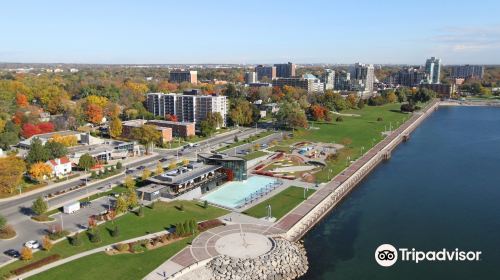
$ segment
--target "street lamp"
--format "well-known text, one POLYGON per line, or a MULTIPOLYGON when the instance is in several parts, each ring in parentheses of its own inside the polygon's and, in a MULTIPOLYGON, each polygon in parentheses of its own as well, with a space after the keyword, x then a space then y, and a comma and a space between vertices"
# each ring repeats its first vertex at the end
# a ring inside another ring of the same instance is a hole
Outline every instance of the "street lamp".
POLYGON ((65 229, 64 228, 63 218, 63 214, 61 211, 60 215, 61 225, 61 230, 65 229))

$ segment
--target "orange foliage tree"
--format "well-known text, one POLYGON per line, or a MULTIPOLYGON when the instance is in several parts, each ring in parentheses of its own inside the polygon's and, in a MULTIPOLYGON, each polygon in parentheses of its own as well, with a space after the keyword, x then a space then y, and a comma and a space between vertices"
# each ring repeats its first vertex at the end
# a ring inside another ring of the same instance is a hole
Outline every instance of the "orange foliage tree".
POLYGON ((86 116, 87 114, 87 120, 92 123, 97 124, 101 123, 104 115, 103 114, 103 108, 95 104, 88 104, 87 107, 86 116))
POLYGON ((49 176, 52 172, 52 168, 47 164, 42 162, 39 162, 35 163, 30 167, 29 174, 34 178, 37 180, 41 180, 42 179, 46 176, 49 176))
POLYGON ((319 120, 324 120, 325 118, 327 113, 327 109, 324 107, 318 104, 315 104, 310 107, 310 112, 314 120, 318 121, 319 120))
POLYGON ((26 107, 28 104, 28 100, 26 96, 26 95, 19 93, 17 93, 16 96, 16 104, 20 107, 26 107))

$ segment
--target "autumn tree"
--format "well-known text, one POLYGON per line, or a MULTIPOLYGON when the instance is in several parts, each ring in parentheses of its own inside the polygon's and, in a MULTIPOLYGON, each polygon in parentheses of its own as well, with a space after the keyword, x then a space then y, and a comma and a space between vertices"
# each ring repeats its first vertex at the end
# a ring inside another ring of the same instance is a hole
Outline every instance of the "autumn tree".
POLYGON ((357 104, 357 98, 355 94, 351 93, 346 97, 347 104, 348 104, 350 108, 356 108, 357 104))
POLYGON ((99 106, 95 104, 89 104, 88 103, 86 112, 87 118, 88 121, 95 124, 99 124, 101 123, 104 116, 102 107, 99 106))
POLYGON ((252 115, 253 115, 253 111, 252 104, 244 99, 238 99, 231 103, 231 109, 229 113, 229 116, 233 123, 239 125, 247 125, 251 124, 253 120, 252 115))
POLYGON ((21 254, 21 259, 27 261, 32 259, 33 258, 33 254, 32 249, 28 248, 29 247, 24 247, 21 249, 20 256, 21 254))
POLYGON ((397 101, 398 99, 397 95, 392 91, 386 95, 386 99, 388 103, 393 103, 397 101))
POLYGON ((124 181, 124 185, 128 190, 132 190, 135 189, 136 183, 134 179, 133 179, 130 175, 126 177, 124 181))
POLYGON ((307 119, 304 111, 297 102, 282 102, 280 108, 279 112, 277 114, 277 119, 280 124, 294 129, 300 127, 307 128, 308 126, 307 119))
POLYGON ((60 143, 66 147, 70 147, 75 146, 78 144, 78 140, 76 136, 74 135, 70 135, 64 136, 56 134, 49 140, 49 142, 53 142, 60 143))
POLYGON ((115 210, 117 214, 123 213, 127 211, 128 207, 127 201, 126 201, 124 196, 121 196, 117 198, 115 206, 115 210))
POLYGON ((39 162, 32 164, 29 170, 29 174, 34 178, 39 181, 40 181, 45 177, 47 177, 51 175, 52 173, 52 168, 47 164, 42 162, 39 162))
POLYGON ((146 124, 138 128, 133 129, 132 134, 133 132, 133 137, 139 141, 142 144, 146 146, 146 154, 150 152, 154 144, 159 142, 161 138, 161 133, 157 130, 155 126, 146 124))
POLYGON ((137 207, 139 203, 138 202, 138 197, 136 192, 134 191, 136 190, 132 190, 131 192, 130 190, 127 196, 127 203, 129 208, 133 208, 137 207))
POLYGON ((26 165, 24 161, 20 158, 15 156, 7 156, 9 157, 0 158, 0 192, 4 193, 8 193, 10 194, 14 192, 17 187, 21 184, 24 172, 26 171, 26 165))
POLYGON ((176 168, 177 167, 177 163, 174 161, 170 163, 168 167, 169 170, 172 170, 176 168))
POLYGON ((50 251, 53 246, 53 244, 49 237, 50 236, 45 235, 42 239, 42 246, 45 251, 50 251))
POLYGON ((328 110, 324 107, 318 104, 311 105, 309 110, 311 115, 313 119, 317 121, 324 120, 328 112, 328 110))
POLYGON ((28 100, 25 94, 17 93, 16 96, 16 102, 17 106, 22 107, 27 107, 28 105, 28 100))
POLYGON ((151 176, 152 172, 147 168, 145 168, 142 173, 141 178, 143 181, 147 179, 151 176))
POLYGON ((163 167, 161 163, 158 163, 156 167, 156 171, 155 171, 157 175, 160 174, 162 174, 164 171, 163 167))
POLYGON ((90 154, 86 153, 82 155, 79 160, 78 165, 81 169, 88 170, 92 168, 95 164, 95 160, 94 159, 90 154))
POLYGON ((109 130, 110 136, 114 138, 119 137, 122 133, 122 123, 119 118, 116 117, 112 119, 109 125, 109 130))
POLYGON ((178 122, 178 117, 175 115, 168 114, 165 116, 165 120, 174 122, 178 122))

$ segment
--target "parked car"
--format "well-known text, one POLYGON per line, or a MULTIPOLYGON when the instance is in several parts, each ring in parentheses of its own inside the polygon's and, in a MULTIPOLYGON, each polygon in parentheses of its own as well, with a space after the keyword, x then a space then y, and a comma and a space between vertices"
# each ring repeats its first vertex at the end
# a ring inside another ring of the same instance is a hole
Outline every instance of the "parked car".
POLYGON ((158 161, 160 162, 164 162, 168 161, 168 158, 164 157, 165 158, 162 158, 158 161))
POLYGON ((81 204, 80 204, 82 208, 86 208, 91 206, 92 204, 92 202, 90 201, 84 201, 86 202, 81 202, 81 204))
POLYGON ((85 225, 83 224, 79 224, 76 226, 80 229, 81 229, 85 230, 89 228, 85 225))
POLYGON ((120 194, 118 193, 113 193, 115 192, 111 193, 108 195, 116 198, 120 197, 120 194))
POLYGON ((10 257, 14 258, 18 258, 20 257, 20 253, 16 250, 12 249, 7 249, 9 250, 4 251, 4 254, 10 257))
POLYGON ((127 170, 126 170, 125 174, 132 174, 134 171, 135 170, 129 169, 127 170))
POLYGON ((138 167, 137 166, 137 170, 144 170, 146 167, 142 165, 138 167))
POLYGON ((31 241, 27 241, 24 245, 26 247, 32 249, 38 249, 40 247, 40 243, 39 245, 38 241, 34 240, 29 240, 31 241))

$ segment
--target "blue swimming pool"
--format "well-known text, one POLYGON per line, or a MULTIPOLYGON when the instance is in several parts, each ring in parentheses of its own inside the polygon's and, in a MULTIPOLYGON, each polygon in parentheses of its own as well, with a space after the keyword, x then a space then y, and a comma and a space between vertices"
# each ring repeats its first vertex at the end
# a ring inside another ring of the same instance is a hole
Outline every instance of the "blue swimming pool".
POLYGON ((226 183, 218 189, 209 193, 201 198, 202 200, 206 200, 211 203, 231 208, 238 208, 251 200, 255 199, 277 187, 280 183, 274 178, 262 176, 253 176, 244 181, 235 181, 226 183))

